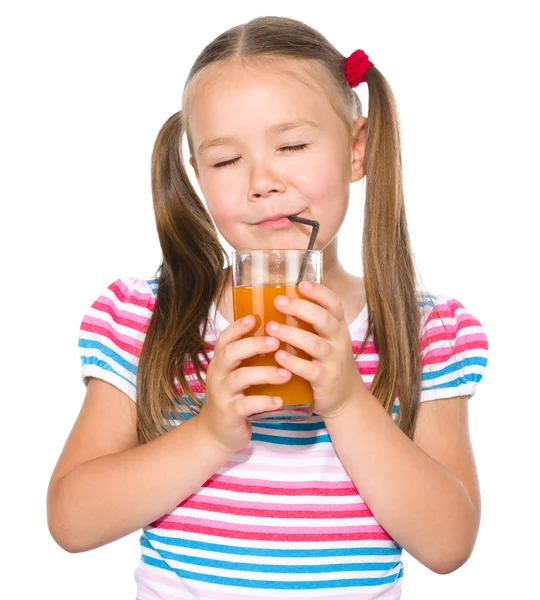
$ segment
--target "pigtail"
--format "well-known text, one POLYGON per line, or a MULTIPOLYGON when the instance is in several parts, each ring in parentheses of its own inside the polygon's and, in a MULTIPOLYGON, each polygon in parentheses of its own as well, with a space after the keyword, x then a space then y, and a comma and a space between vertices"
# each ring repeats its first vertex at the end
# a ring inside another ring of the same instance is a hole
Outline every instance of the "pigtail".
POLYGON ((367 337, 372 334, 379 359, 379 365, 370 390, 391 415, 395 396, 398 392, 400 405, 397 423, 406 435, 413 436, 421 388, 421 359, 419 345, 420 315, 412 250, 408 232, 404 201, 400 136, 397 110, 392 92, 386 80, 375 67, 370 67, 365 76, 368 84, 369 102, 365 164, 366 176, 366 194, 362 251, 365 289, 369 315, 367 337))
POLYGON ((202 391, 204 384, 201 373, 204 369, 199 352, 209 362, 204 339, 207 329, 210 306, 223 282, 223 264, 228 258, 219 241, 214 224, 192 185, 185 169, 182 157, 183 118, 180 110, 168 119, 159 132, 153 149, 151 165, 152 195, 157 232, 162 252, 162 261, 158 270, 159 283, 155 305, 139 360, 137 379, 137 429, 140 442, 147 441, 170 429, 174 421, 198 412, 202 404, 197 392, 202 391), (200 384, 192 389, 186 378, 185 367, 188 372, 194 371, 200 384))

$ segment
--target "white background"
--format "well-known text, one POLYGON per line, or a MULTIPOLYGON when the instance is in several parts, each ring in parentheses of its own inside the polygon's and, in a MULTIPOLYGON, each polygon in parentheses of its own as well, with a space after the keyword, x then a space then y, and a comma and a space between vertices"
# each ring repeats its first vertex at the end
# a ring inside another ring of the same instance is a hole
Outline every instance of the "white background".
MULTIPOLYGON (((3 588, 17 589, 15 598, 93 599, 134 599, 135 585, 132 575, 139 558, 138 532, 92 552, 71 555, 57 546, 47 530, 45 501, 49 477, 84 398, 77 344, 79 323, 88 307, 116 277, 152 277, 160 258, 150 193, 150 155, 159 127, 179 109, 183 86, 192 63, 205 46, 227 28, 265 14, 295 17, 318 29, 346 56, 361 47, 387 78, 396 96, 401 119, 407 215, 413 246, 424 284, 430 291, 450 295, 462 302, 485 326, 490 349, 487 372, 470 404, 471 432, 481 482, 483 509, 481 529, 473 555, 461 569, 444 577, 431 572, 405 553, 404 600, 438 600, 533 597, 537 592, 537 555, 539 528, 537 407, 538 403, 538 236, 537 232, 539 104, 537 31, 529 2, 337 2, 327 3, 258 2, 242 8, 241 3, 121 2, 20 2, 2 10, 0 21, 1 81, 1 145, 2 375, 2 478, 3 588)), ((358 241, 361 235, 364 185, 360 182, 352 185, 350 209, 340 235, 340 256, 346 269, 362 275, 358 241)), ((356 88, 367 110, 366 83, 356 88)))

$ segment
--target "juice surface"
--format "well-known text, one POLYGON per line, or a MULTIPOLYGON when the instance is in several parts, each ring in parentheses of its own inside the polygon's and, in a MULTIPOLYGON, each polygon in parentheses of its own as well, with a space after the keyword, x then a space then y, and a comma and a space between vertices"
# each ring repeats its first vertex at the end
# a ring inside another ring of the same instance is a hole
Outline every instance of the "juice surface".
MULTIPOLYGON (((290 297, 300 297, 305 300, 313 302, 301 294, 297 285, 286 286, 285 284, 269 284, 262 287, 239 287, 233 288, 233 303, 235 320, 251 314, 255 315, 256 325, 243 337, 268 336, 265 330, 267 322, 274 321, 315 333, 313 327, 305 321, 280 313, 274 305, 275 298, 280 295, 286 295, 290 297)), ((289 381, 283 384, 260 384, 247 387, 243 392, 246 396, 251 395, 261 395, 278 396, 283 399, 283 404, 289 406, 313 404, 313 395, 310 383, 293 373, 289 381)), ((287 343, 280 342, 279 347, 268 353, 258 354, 242 361, 241 367, 250 366, 280 366, 274 356, 279 348, 308 361, 312 358, 304 352, 287 343)))

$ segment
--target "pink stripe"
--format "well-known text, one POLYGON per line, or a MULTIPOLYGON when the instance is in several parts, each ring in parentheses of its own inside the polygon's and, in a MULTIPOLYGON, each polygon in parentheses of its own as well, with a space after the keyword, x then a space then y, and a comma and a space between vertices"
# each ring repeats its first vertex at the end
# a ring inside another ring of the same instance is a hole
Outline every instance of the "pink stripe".
POLYGON ((338 533, 331 531, 327 533, 273 533, 256 531, 252 532, 244 530, 233 530, 215 527, 207 527, 186 523, 162 522, 158 521, 150 526, 160 529, 191 532, 200 535, 204 535, 229 539, 236 539, 285 542, 285 541, 304 542, 354 541, 365 540, 373 541, 380 540, 394 541, 386 532, 353 532, 348 528, 348 533, 338 533))
MULTIPOLYGON (((308 459, 316 458, 320 459, 331 458, 340 460, 332 447, 325 449, 319 449, 306 451, 305 447, 300 446, 288 447, 287 450, 272 449, 264 446, 248 446, 235 453, 235 456, 239 455, 244 456, 260 458, 279 458, 286 459, 293 461, 298 457, 308 459)), ((270 430, 258 426, 254 423, 253 427, 259 433, 264 433, 270 430)))
POLYGON ((345 511, 339 511, 319 510, 307 510, 303 508, 298 508, 292 511, 290 506, 285 509, 278 510, 265 508, 263 509, 256 509, 242 506, 238 507, 227 506, 222 504, 210 504, 193 500, 183 502, 181 508, 196 510, 200 510, 208 512, 240 515, 250 517, 284 519, 329 519, 334 520, 338 518, 373 518, 372 514, 368 509, 362 510, 355 508, 349 509, 345 511))
POLYGON ((115 342, 117 346, 121 347, 136 348, 140 351, 143 342, 128 335, 117 332, 112 325, 101 319, 90 316, 86 316, 82 324, 81 328, 85 330, 101 334, 115 342))
POLYGON ((296 534, 325 534, 329 533, 334 534, 361 533, 369 534, 374 533, 379 533, 384 531, 380 525, 362 525, 337 527, 333 526, 301 527, 294 525, 278 526, 250 525, 242 523, 231 523, 205 519, 170 514, 165 517, 158 519, 159 524, 172 524, 191 525, 203 528, 217 528, 233 531, 250 532, 274 534, 278 534, 294 532, 296 534))
POLYGON ((472 315, 466 312, 462 312, 458 315, 455 314, 457 309, 464 309, 463 305, 455 300, 449 300, 447 304, 443 305, 436 305, 441 318, 449 318, 453 322, 446 324, 442 324, 436 311, 433 309, 426 321, 426 329, 421 337, 420 346, 423 351, 431 342, 444 340, 448 341, 449 337, 453 342, 458 336, 458 332, 467 327, 482 327, 481 323, 472 315), (437 320, 437 325, 428 329, 427 324, 432 320, 437 320))
POLYGON ((114 331, 107 328, 97 326, 88 323, 87 319, 81 323, 80 330, 83 331, 87 331, 105 338, 122 350, 136 357, 140 356, 141 348, 124 342, 119 339, 114 331))
POLYGON ((269 485, 267 486, 243 484, 230 483, 222 481, 209 481, 202 485, 205 487, 233 491, 241 493, 251 493, 271 495, 298 496, 355 496, 359 494, 354 487, 350 488, 343 488, 335 487, 326 489, 319 487, 296 488, 291 486, 280 488, 269 485))
POLYGON ((447 347, 435 348, 426 353, 423 359, 423 365, 444 363, 451 359, 454 355, 481 348, 487 350, 487 341, 484 335, 479 335, 477 336, 466 336, 458 338, 457 342, 453 344, 453 348, 449 346, 447 347), (474 337, 479 338, 474 340, 465 340, 464 337, 474 337))
MULTIPOLYGON (((122 303, 130 303, 136 306, 147 308, 155 306, 155 299, 149 288, 149 293, 142 293, 134 289, 129 289, 122 279, 118 279, 109 286, 109 288, 122 303)), ((146 281, 144 282, 148 285, 146 281)))
POLYGON ((368 376, 373 375, 376 373, 378 365, 378 360, 376 361, 370 361, 358 362, 356 363, 359 373, 363 376, 368 376))
POLYGON ((255 509, 278 510, 301 511, 310 510, 319 511, 325 507, 329 513, 335 512, 357 510, 359 511, 370 510, 364 502, 358 502, 347 504, 294 504, 257 502, 241 501, 209 496, 196 495, 194 494, 182 503, 177 506, 189 509, 188 505, 192 500, 202 504, 228 506, 233 507, 255 509))
MULTIPOLYGON (((367 592, 353 593, 349 590, 344 594, 336 595, 340 592, 337 590, 332 590, 333 595, 329 597, 341 600, 384 600, 393 598, 397 600, 399 591, 401 587, 402 579, 399 579, 396 585, 390 590, 386 592, 367 592)), ((195 595, 206 600, 250 600, 250 596, 224 592, 220 591, 213 591, 207 587, 203 588, 190 581, 188 589, 195 595)), ((143 565, 137 568, 136 579, 143 578, 147 582, 154 582, 174 587, 174 580, 162 577, 157 574, 158 568, 143 565)), ((257 593, 256 600, 298 600, 299 596, 285 596, 287 590, 278 590, 276 595, 268 596, 263 596, 257 593)), ((178 596, 169 597, 160 591, 158 598, 163 598, 163 600, 178 600, 178 596)), ((314 599, 326 600, 327 596, 313 596, 314 599)), ((150 588, 145 586, 144 591, 154 593, 150 588)), ((323 594, 328 593, 328 590, 320 590, 323 594)), ((182 590, 186 589, 187 586, 182 585, 182 590)), ((308 600, 306 596, 303 600, 308 600)))
MULTIPOLYGON (((362 354, 377 354, 374 342, 371 337, 364 345, 363 349, 362 354)), ((362 346, 363 341, 352 341, 352 348, 355 354, 359 351, 362 346)))
POLYGON ((123 310, 109 298, 102 296, 92 304, 92 308, 110 315, 113 321, 119 324, 137 331, 146 332, 149 321, 149 317, 135 314, 131 312, 123 310))
POLYGON ((357 493, 356 489, 351 481, 341 482, 317 481, 292 482, 286 481, 270 481, 266 479, 247 479, 218 474, 212 476, 207 480, 210 482, 220 482, 241 485, 247 485, 253 487, 257 486, 266 487, 277 487, 297 489, 308 488, 336 489, 353 490, 357 493))
POLYGON ((425 332, 423 338, 428 337, 430 338, 445 335, 446 339, 449 337, 445 333, 450 334, 452 338, 455 338, 460 330, 470 327, 477 327, 481 324, 473 317, 466 314, 460 314, 457 318, 456 322, 447 323, 435 326, 433 326, 425 332))
POLYGON ((427 317, 425 322, 426 326, 431 320, 442 318, 454 318, 456 310, 460 308, 464 310, 464 306, 455 299, 448 299, 441 302, 435 303, 427 317))

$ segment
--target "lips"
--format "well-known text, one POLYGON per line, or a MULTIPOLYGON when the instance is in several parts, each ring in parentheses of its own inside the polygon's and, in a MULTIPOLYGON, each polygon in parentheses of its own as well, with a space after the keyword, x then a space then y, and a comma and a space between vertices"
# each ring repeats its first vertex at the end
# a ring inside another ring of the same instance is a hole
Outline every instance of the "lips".
POLYGON ((296 213, 284 213, 276 215, 273 216, 263 220, 256 223, 258 225, 264 223, 275 221, 277 221, 284 218, 284 217, 288 217, 290 215, 294 216, 298 215, 303 211, 300 211, 296 213))

